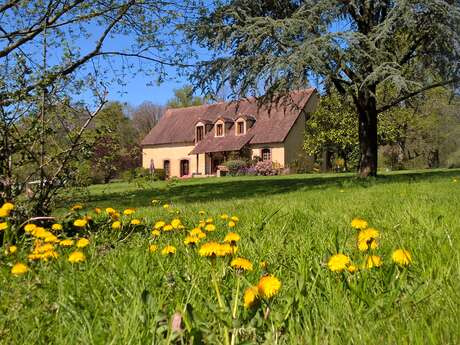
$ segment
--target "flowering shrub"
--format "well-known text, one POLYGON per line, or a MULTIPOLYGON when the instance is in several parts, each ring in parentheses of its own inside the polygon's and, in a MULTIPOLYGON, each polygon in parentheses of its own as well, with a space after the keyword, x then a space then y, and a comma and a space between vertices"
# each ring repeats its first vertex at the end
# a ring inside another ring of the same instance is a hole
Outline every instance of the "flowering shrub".
POLYGON ((255 171, 256 171, 258 175, 267 176, 273 176, 277 174, 277 170, 276 170, 272 161, 259 161, 255 166, 255 171))

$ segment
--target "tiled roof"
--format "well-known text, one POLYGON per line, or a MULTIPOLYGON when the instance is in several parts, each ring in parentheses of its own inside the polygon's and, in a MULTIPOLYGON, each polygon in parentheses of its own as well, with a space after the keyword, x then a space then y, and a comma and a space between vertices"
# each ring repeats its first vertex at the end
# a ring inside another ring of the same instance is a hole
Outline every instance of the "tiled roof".
MULTIPOLYGON (((203 145, 208 145, 207 150, 216 149, 220 147, 239 147, 243 141, 250 137, 244 144, 257 144, 283 142, 300 113, 315 90, 312 88, 303 90, 294 91, 289 94, 289 105, 285 102, 281 102, 280 105, 264 106, 259 108, 255 98, 250 98, 236 102, 223 102, 183 108, 168 109, 159 122, 142 141, 142 146, 169 144, 194 144, 195 124, 200 120, 207 120, 213 123, 219 118, 229 118, 235 120, 243 114, 251 116, 256 120, 253 126, 246 135, 238 136, 228 134, 224 137, 214 138, 213 129, 193 151, 199 150, 204 152, 203 145)), ((234 126, 231 126, 229 133, 234 133, 234 126)))

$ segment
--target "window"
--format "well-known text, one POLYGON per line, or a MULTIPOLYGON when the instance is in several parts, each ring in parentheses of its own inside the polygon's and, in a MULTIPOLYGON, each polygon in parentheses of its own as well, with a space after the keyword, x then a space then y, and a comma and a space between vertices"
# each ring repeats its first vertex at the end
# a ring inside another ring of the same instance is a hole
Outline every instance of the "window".
POLYGON ((244 134, 244 123, 243 121, 239 121, 238 123, 237 121, 237 135, 244 134))
POLYGON ((223 124, 217 124, 216 127, 216 136, 223 136, 223 124))
POLYGON ((267 148, 264 149, 263 148, 261 153, 262 159, 263 161, 267 161, 271 160, 271 150, 267 148))
POLYGON ((202 140, 204 135, 204 128, 203 126, 200 126, 196 127, 196 141, 198 142, 202 140))

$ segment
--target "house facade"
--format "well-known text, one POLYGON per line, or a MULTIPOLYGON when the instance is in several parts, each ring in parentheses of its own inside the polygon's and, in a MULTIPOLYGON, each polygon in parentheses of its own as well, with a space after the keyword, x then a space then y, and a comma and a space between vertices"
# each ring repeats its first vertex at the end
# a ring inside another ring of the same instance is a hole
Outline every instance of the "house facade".
POLYGON ((319 101, 319 97, 315 89, 311 88, 292 92, 276 104, 259 107, 255 99, 251 98, 245 99, 238 102, 223 102, 183 108, 168 109, 159 122, 142 141, 142 164, 145 169, 165 169, 167 176, 176 176, 211 175, 216 174, 218 167, 233 153, 250 158, 258 158, 262 160, 271 160, 284 168, 298 158, 302 150, 305 124, 308 114, 315 110, 319 101))

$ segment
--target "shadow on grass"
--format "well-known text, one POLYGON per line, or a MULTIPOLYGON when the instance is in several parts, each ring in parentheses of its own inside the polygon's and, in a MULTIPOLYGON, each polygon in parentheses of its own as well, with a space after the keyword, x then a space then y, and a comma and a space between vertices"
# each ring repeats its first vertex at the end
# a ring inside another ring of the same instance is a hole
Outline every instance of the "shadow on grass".
POLYGON ((110 192, 109 184, 107 192, 88 195, 83 201, 88 205, 97 206, 125 207, 128 205, 132 207, 141 207, 150 205, 152 198, 180 203, 205 202, 217 200, 223 201, 234 199, 242 199, 255 197, 264 198, 269 196, 302 190, 325 189, 334 188, 338 189, 354 187, 365 188, 378 184, 399 183, 413 183, 421 181, 434 181, 454 177, 460 175, 460 170, 429 170, 402 172, 383 174, 378 177, 364 180, 356 178, 355 174, 338 174, 296 175, 272 177, 248 177, 197 179, 186 181, 180 181, 169 187, 155 188, 155 184, 147 184, 147 187, 125 192, 110 192))
POLYGON ((288 193, 293 191, 318 189, 327 190, 332 188, 343 189, 352 187, 359 188, 367 188, 375 185, 391 183, 410 183, 451 178, 460 175, 460 170, 426 170, 402 172, 383 174, 378 177, 364 180, 356 178, 355 174, 329 174, 307 175, 297 175, 270 177, 236 177, 184 180, 159 189, 158 184, 147 184, 134 190, 123 192, 110 192, 110 185, 107 186, 107 192, 91 193, 81 200, 87 205, 100 206, 124 207, 128 205, 132 207, 141 207, 150 205, 152 198, 180 203, 205 202, 216 200, 224 201, 234 199, 242 199, 255 197, 263 198, 278 194, 288 193))

